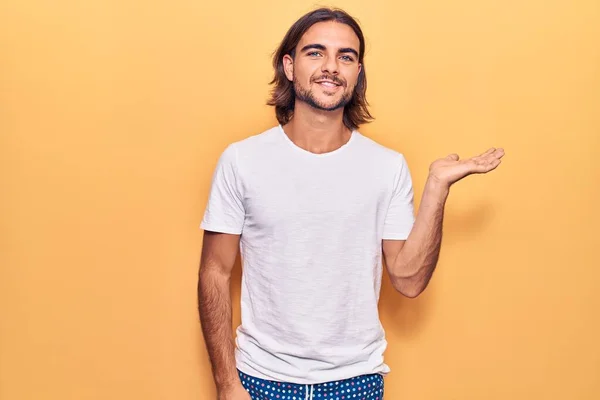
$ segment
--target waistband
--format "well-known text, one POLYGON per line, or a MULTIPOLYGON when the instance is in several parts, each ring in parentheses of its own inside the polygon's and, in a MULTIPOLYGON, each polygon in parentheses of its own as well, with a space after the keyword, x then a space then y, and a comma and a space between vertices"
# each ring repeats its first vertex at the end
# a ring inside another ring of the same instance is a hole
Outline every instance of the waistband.
POLYGON ((319 400, 326 399, 333 400, 337 399, 352 400, 358 399, 373 400, 382 400, 383 396, 384 383, 382 374, 370 374, 362 375, 342 380, 312 384, 299 384, 293 383, 272 381, 254 377, 243 372, 238 369, 240 379, 245 389, 255 398, 271 400, 319 400))

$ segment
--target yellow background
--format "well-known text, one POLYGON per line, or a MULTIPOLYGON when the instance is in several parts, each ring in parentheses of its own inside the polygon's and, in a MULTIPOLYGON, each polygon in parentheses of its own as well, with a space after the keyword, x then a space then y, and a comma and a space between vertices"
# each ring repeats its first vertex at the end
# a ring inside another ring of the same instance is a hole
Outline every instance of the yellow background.
MULTIPOLYGON (((0 170, 1 177, 0 400, 112 399, 177 400, 214 399, 214 387, 196 313, 196 283, 202 232, 199 227, 215 162, 226 145, 275 125, 274 111, 265 105, 272 73, 270 56, 291 24, 317 4, 307 1, 59 1, 13 0, 0 4, 0 170)), ((393 372, 386 379, 386 399, 591 399, 600 399, 600 242, 598 233, 600 194, 600 1, 378 1, 351 0, 334 3, 359 18, 367 38, 368 97, 377 120, 360 131, 407 156, 414 180, 417 206, 430 162, 455 151, 465 158, 499 145, 508 152, 499 169, 486 176, 472 176, 454 186, 448 202, 442 256, 430 287, 417 300, 406 299, 393 291, 386 276, 379 310, 390 343, 385 357, 393 372)), ((234 323, 239 323, 239 264, 234 278, 234 323)))

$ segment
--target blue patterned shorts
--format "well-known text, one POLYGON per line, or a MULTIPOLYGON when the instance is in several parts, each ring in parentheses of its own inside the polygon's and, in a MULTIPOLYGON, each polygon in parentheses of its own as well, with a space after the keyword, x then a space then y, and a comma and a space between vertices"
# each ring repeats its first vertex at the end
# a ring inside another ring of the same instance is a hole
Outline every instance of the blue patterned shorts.
POLYGON ((384 384, 383 376, 379 374, 374 374, 362 375, 347 379, 310 385, 279 382, 261 379, 246 374, 238 370, 239 376, 244 387, 249 393, 252 400, 383 400, 384 384))

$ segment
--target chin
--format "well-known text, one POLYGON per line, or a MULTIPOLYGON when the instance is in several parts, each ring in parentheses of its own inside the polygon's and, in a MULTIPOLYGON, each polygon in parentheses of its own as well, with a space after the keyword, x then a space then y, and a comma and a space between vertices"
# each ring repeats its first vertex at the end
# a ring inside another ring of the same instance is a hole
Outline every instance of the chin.
POLYGON ((333 112, 331 111, 336 111, 340 109, 343 109, 343 105, 342 105, 338 103, 333 103, 329 104, 321 104, 321 109, 324 111, 333 112))
POLYGON ((334 94, 333 96, 327 95, 322 95, 317 97, 317 99, 321 104, 328 105, 334 105, 341 101, 343 97, 343 94, 339 93, 341 94, 334 94))
POLYGON ((320 102, 320 103, 323 107, 324 108, 330 109, 330 111, 337 110, 335 109, 343 108, 343 104, 340 103, 340 101, 336 101, 334 102, 320 102))

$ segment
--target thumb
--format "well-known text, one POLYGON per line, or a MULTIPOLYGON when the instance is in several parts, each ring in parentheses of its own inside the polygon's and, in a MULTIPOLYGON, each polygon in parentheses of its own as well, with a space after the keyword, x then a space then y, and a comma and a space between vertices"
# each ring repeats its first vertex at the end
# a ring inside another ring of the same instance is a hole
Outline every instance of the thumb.
POLYGON ((453 153, 453 154, 448 155, 446 158, 450 160, 458 161, 459 159, 459 158, 458 154, 453 153))

